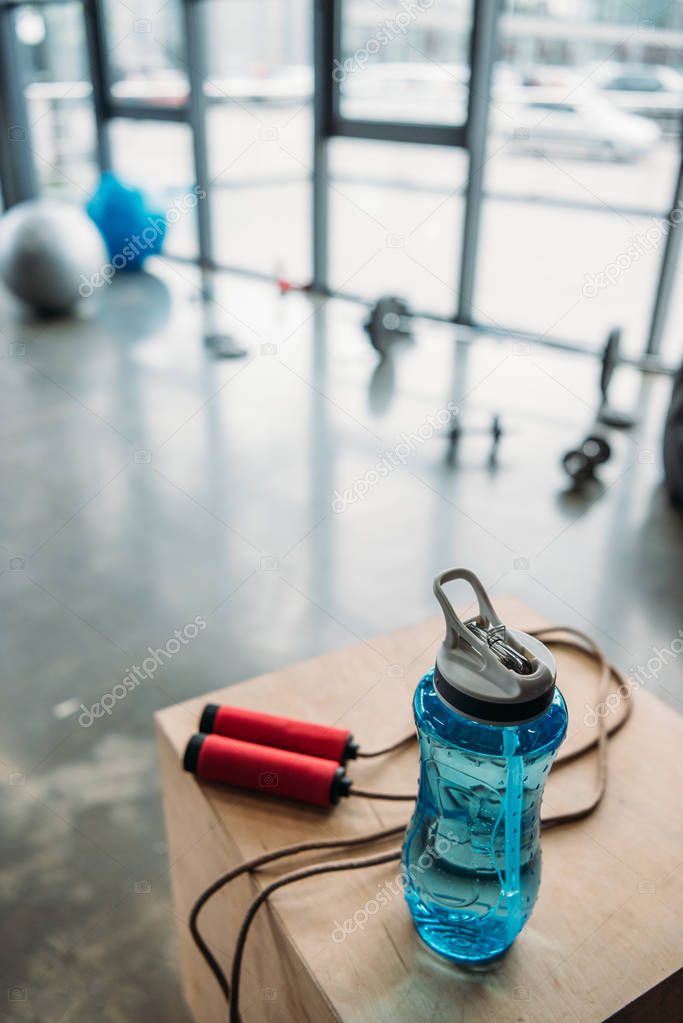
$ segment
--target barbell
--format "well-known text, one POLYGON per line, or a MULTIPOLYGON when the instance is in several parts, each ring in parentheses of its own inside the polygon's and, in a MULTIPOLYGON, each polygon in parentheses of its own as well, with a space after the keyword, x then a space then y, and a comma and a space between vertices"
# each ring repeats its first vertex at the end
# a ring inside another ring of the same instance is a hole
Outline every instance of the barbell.
POLYGON ((615 370, 622 365, 648 372, 673 376, 676 368, 667 366, 656 356, 649 355, 638 357, 625 356, 621 350, 621 328, 616 327, 609 331, 605 344, 600 348, 595 349, 582 344, 539 336, 527 331, 509 330, 491 325, 459 324, 444 316, 413 311, 407 301, 399 296, 386 294, 378 298, 371 306, 363 325, 372 345, 383 357, 389 354, 394 343, 411 337, 414 319, 425 319, 451 325, 460 333, 469 332, 540 345, 571 353, 594 356, 600 363, 600 392, 605 415, 611 418, 602 420, 611 426, 622 427, 632 425, 632 418, 607 407, 607 392, 615 370))

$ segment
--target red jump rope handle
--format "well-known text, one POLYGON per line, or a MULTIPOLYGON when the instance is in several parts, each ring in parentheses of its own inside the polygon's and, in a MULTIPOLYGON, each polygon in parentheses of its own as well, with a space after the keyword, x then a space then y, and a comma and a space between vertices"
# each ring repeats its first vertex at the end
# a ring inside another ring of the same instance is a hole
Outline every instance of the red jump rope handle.
POLYGON ((335 761, 340 764, 356 757, 358 748, 350 732, 344 729, 266 714, 228 705, 206 704, 200 720, 199 731, 203 733, 213 733, 232 738, 335 761))
POLYGON ((324 807, 336 804, 342 795, 348 795, 351 784, 343 768, 337 762, 246 742, 213 734, 196 734, 191 737, 185 751, 183 766, 188 771, 207 781, 226 783, 268 794, 274 794, 324 807))

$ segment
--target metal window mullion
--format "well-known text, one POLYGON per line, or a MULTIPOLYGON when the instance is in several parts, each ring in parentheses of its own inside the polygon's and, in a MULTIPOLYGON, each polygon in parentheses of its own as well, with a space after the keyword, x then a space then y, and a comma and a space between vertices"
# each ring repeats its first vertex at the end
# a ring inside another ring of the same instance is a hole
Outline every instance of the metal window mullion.
POLYGON ((469 159, 462 241, 458 302, 456 321, 465 324, 471 323, 473 303, 486 156, 487 134, 492 69, 496 54, 498 21, 501 8, 501 0, 485 0, 473 3, 473 22, 470 50, 470 78, 468 112, 465 134, 469 159))
POLYGON ((673 218, 673 212, 680 209, 683 203, 683 143, 672 208, 668 215, 669 229, 667 233, 660 269, 648 336, 644 355, 656 355, 660 352, 663 335, 667 323, 676 275, 678 271, 677 261, 681 245, 681 224, 673 218))
POLYGON ((0 135, 0 182, 5 208, 38 195, 38 182, 31 144, 28 108, 25 96, 23 76, 19 58, 14 22, 15 10, 0 6, 0 124, 2 128, 0 135))
POLYGON ((402 143, 445 146, 463 148, 466 143, 465 127, 458 125, 420 123, 393 121, 377 121, 361 119, 352 119, 336 116, 332 127, 331 134, 342 137, 402 143))
POLYGON ((328 188, 329 166, 329 145, 337 102, 337 86, 332 76, 334 58, 338 48, 339 34, 339 0, 313 0, 313 58, 314 72, 313 123, 313 179, 312 183, 313 285, 316 290, 326 292, 329 286, 328 272, 329 195, 328 188))
POLYGON ((185 123, 189 122, 189 110, 186 106, 170 107, 158 106, 145 102, 133 102, 110 99, 106 115, 108 119, 121 118, 132 120, 147 120, 160 122, 185 123))
POLYGON ((183 0, 183 11, 186 42, 187 70, 189 86, 189 99, 187 117, 191 129, 196 183, 199 199, 196 205, 199 248, 199 261, 202 268, 209 269, 214 265, 211 208, 211 185, 209 173, 206 121, 206 102, 204 90, 206 75, 206 59, 201 0, 183 0))
POLYGON ((83 10, 88 58, 93 94, 93 105, 96 123, 97 155, 100 171, 111 169, 111 151, 108 128, 110 88, 104 14, 102 0, 83 0, 83 10))

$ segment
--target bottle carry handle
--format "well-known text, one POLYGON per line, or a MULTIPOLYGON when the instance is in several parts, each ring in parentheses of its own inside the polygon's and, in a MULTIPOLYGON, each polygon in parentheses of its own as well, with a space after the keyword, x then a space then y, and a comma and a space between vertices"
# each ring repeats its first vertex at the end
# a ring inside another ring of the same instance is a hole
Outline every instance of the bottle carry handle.
POLYGON ((470 570, 458 568, 445 571, 435 577, 433 590, 445 616, 447 629, 446 646, 455 649, 459 644, 464 644, 487 665, 500 671, 501 654, 505 654, 509 667, 519 674, 528 674, 534 670, 527 654, 508 632, 495 610, 487 593, 478 577, 470 570), (474 629, 465 625, 457 614, 443 588, 445 584, 457 580, 463 580, 471 586, 477 598, 479 611, 478 617, 485 623, 482 627, 474 629))

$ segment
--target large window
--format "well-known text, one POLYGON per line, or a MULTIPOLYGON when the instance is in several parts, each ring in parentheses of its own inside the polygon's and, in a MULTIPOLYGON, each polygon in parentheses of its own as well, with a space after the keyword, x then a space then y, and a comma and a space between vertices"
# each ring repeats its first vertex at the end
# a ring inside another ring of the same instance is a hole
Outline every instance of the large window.
POLYGON ((118 0, 105 0, 104 5, 106 20, 109 62, 109 79, 113 100, 125 104, 177 107, 187 103, 189 88, 182 25, 182 12, 180 0, 170 0, 162 5, 156 0, 137 0, 134 5, 123 4, 118 0))
POLYGON ((382 293, 398 294, 407 298, 415 309, 435 311, 444 316, 451 315, 456 305, 467 159, 464 150, 454 148, 409 146, 401 143, 339 138, 331 142, 329 203, 330 207, 330 280, 333 287, 372 300, 382 293))
POLYGON ((408 4, 399 0, 386 0, 381 4, 358 0, 345 0, 341 9, 341 51, 332 73, 339 84, 341 116, 352 119, 463 124, 466 118, 469 75, 469 38, 471 11, 468 0, 447 0, 441 3, 421 0, 408 4))
POLYGON ((683 107, 683 35, 659 27, 651 10, 641 14, 628 4, 611 4, 608 25, 604 4, 558 5, 558 14, 548 14, 541 4, 510 3, 501 23, 496 79, 506 78, 508 86, 495 89, 491 107, 480 252, 475 305, 480 321, 557 335, 595 347, 613 326, 623 326, 625 348, 637 354, 645 345, 665 233, 658 227, 670 204, 680 157, 678 129, 683 107))
POLYGON ((214 224, 214 256, 218 263, 302 281, 311 279, 312 89, 312 10, 310 0, 205 0, 202 7, 204 35, 207 41, 204 89, 207 107, 208 173, 214 224))
MULTIPOLYGON (((553 336, 594 350, 614 326, 623 327, 626 350, 640 354, 647 339, 666 236, 666 218, 679 168, 683 111, 683 3, 649 4, 508 0, 501 11, 496 3, 450 0, 171 0, 160 6, 152 0, 70 0, 1 6, 0 26, 12 36, 27 116, 9 127, 18 139, 26 124, 41 191, 85 201, 96 184, 99 165, 111 167, 163 209, 184 205, 169 227, 166 252, 211 265, 305 282, 370 301, 386 291, 406 297, 415 309, 471 325, 553 336)), ((665 344, 675 354, 683 315, 683 288, 674 287, 665 344)), ((20 148, 0 150, 0 160, 9 165, 20 148)))
POLYGON ((14 13, 14 25, 28 113, 28 127, 39 181, 46 192, 86 202, 99 176, 96 160, 96 132, 82 4, 78 1, 60 4, 21 6, 14 13))

